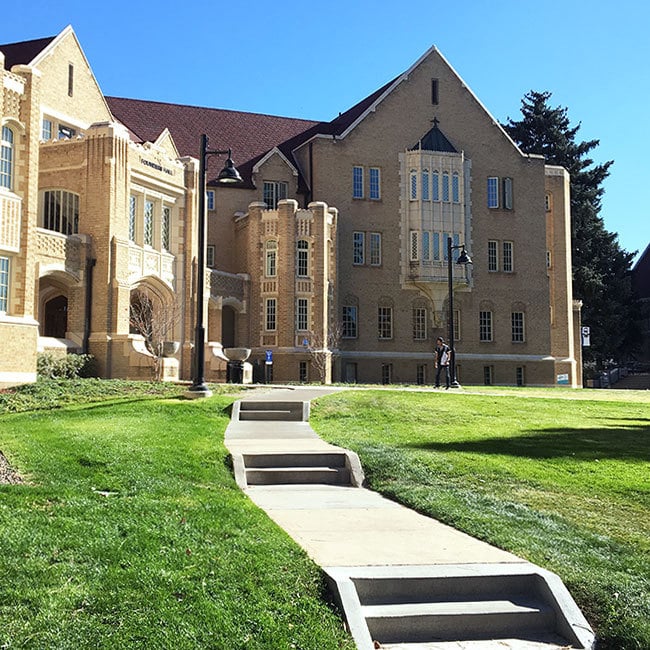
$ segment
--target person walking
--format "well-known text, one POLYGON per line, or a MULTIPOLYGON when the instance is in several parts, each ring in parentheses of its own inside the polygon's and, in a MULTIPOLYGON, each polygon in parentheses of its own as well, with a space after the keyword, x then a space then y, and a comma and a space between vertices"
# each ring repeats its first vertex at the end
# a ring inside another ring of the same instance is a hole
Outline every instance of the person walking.
POLYGON ((440 376, 443 369, 445 374, 446 389, 450 388, 449 364, 450 362, 450 349, 442 337, 438 337, 436 341, 436 346, 434 349, 434 368, 436 369, 435 382, 435 388, 440 388, 440 376))

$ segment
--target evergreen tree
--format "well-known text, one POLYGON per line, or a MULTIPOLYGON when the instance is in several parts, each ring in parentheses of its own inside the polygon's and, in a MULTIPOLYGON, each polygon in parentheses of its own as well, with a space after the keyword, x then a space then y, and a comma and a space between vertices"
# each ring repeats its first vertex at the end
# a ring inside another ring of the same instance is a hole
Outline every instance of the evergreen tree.
POLYGON ((581 124, 571 127, 566 107, 549 107, 550 92, 531 91, 524 96, 521 107, 522 119, 518 121, 509 118, 504 128, 524 152, 544 155, 548 164, 563 166, 570 174, 573 279, 573 297, 583 301, 582 322, 591 329, 591 346, 584 349, 585 369, 601 370, 609 365, 610 361, 625 362, 638 345, 639 339, 635 321, 636 309, 631 286, 629 273, 635 253, 630 253, 621 248, 616 234, 607 231, 600 216, 601 200, 604 191, 602 184, 607 177, 613 161, 597 164, 587 155, 599 144, 598 140, 576 141, 581 124))

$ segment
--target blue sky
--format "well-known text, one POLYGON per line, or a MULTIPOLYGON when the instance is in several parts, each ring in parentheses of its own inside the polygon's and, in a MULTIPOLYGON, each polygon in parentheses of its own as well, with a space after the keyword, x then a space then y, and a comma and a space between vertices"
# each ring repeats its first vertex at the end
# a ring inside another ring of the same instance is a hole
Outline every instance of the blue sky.
POLYGON ((601 211, 607 229, 618 234, 621 245, 629 251, 643 251, 650 241, 650 129, 647 109, 650 104, 650 4, 645 0, 546 0, 540 3, 523 0, 466 0, 462 4, 444 0, 412 0, 403 3, 363 0, 296 1, 236 0, 229 9, 226 0, 188 0, 184 3, 115 0, 101 3, 76 0, 14 0, 1 8, 0 43, 52 36, 71 23, 105 94, 328 121, 406 69, 435 44, 496 119, 503 122, 509 117, 519 120, 521 100, 527 91, 552 91, 551 105, 568 107, 572 124, 580 123, 579 140, 600 139, 600 145, 591 153, 596 163, 614 159, 601 211))

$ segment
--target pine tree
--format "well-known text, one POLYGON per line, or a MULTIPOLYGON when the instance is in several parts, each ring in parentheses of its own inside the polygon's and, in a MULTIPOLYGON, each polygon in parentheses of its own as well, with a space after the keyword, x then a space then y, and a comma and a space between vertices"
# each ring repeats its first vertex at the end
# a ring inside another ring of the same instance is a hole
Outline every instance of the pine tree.
POLYGON ((544 155, 548 164, 563 166, 570 174, 573 279, 574 298, 583 300, 582 323, 591 329, 591 346, 584 349, 585 370, 602 370, 612 362, 626 362, 640 342, 635 321, 636 308, 632 292, 629 273, 635 253, 629 253, 620 247, 616 233, 607 232, 600 214, 603 185, 613 161, 597 164, 587 155, 600 144, 598 140, 576 141, 580 125, 571 126, 567 108, 548 106, 551 93, 530 91, 523 98, 521 107, 522 119, 518 121, 509 118, 504 128, 524 152, 544 155))

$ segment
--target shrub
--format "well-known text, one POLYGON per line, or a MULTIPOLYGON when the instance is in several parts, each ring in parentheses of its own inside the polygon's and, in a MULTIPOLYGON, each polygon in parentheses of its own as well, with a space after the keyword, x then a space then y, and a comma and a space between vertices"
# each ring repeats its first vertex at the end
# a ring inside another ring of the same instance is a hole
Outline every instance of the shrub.
POLYGON ((50 379, 61 378, 65 379, 84 378, 96 376, 96 366, 95 359, 92 355, 86 354, 68 354, 63 357, 55 357, 48 353, 40 353, 37 358, 37 374, 39 379, 50 379))

